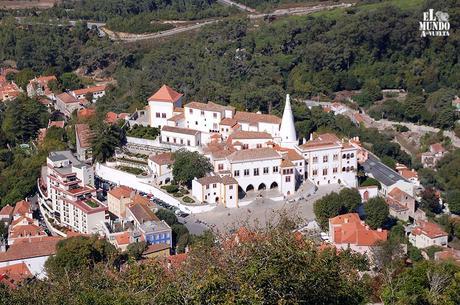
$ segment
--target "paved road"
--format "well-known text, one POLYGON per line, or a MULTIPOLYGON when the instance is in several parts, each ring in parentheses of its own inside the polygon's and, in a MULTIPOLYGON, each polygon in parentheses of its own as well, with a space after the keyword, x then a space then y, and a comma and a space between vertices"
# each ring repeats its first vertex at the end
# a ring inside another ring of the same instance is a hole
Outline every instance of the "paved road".
MULTIPOLYGON (((218 22, 226 18, 218 18, 220 19, 210 20, 205 22, 197 23, 160 32, 148 34, 127 34, 112 32, 104 27, 100 27, 108 36, 112 40, 117 41, 132 42, 152 39, 156 39, 174 35, 185 32, 195 30, 201 27, 218 22)), ((341 7, 349 7, 353 5, 349 3, 341 3, 343 4, 329 5, 319 5, 311 7, 301 7, 276 10, 270 13, 258 14, 251 14, 247 17, 251 19, 258 19, 273 16, 302 15, 308 14, 324 10, 329 10, 341 7)))
POLYGON ((209 212, 190 215, 187 219, 188 222, 199 220, 209 225, 211 229, 219 231, 229 231, 244 225, 265 227, 271 223, 275 223, 279 218, 280 213, 285 213, 290 216, 299 218, 304 222, 315 219, 313 211, 313 203, 318 199, 331 192, 340 190, 341 186, 337 185, 330 185, 326 186, 322 186, 312 195, 303 200, 290 203, 283 201, 278 203, 266 198, 258 199, 249 205, 233 209, 229 209, 219 206, 209 212))
POLYGON ((241 10, 246 11, 251 13, 255 13, 256 11, 256 10, 247 6, 243 5, 243 4, 228 0, 217 0, 217 2, 221 3, 221 4, 229 6, 233 6, 241 10))
MULTIPOLYGON (((375 120, 366 114, 362 114, 365 120, 370 123, 371 127, 375 127, 380 130, 384 130, 386 128, 391 127, 396 124, 402 125, 407 127, 413 132, 424 133, 429 132, 438 133, 441 129, 429 126, 423 125, 418 125, 413 123, 403 122, 399 122, 387 120, 388 119, 375 120)), ((444 135, 449 137, 452 141, 452 145, 456 147, 460 147, 460 138, 457 137, 454 132, 444 130, 444 135)))

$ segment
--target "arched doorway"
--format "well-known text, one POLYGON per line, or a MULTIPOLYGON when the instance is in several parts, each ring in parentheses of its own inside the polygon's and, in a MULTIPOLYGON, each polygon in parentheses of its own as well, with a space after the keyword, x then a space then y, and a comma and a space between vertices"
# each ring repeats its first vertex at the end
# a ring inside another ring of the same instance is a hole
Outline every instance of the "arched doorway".
POLYGON ((240 187, 242 186, 238 186, 238 199, 241 199, 245 197, 245 191, 240 187))
POLYGON ((255 190, 254 189, 254 186, 251 184, 249 184, 246 188, 246 192, 251 191, 255 190))
POLYGON ((266 185, 263 183, 261 183, 258 188, 259 192, 261 190, 265 190, 266 189, 266 185))
POLYGON ((270 186, 270 189, 274 189, 279 187, 278 186, 277 182, 273 182, 270 186))
POLYGON ((215 200, 216 203, 219 203, 219 197, 216 197, 215 200))

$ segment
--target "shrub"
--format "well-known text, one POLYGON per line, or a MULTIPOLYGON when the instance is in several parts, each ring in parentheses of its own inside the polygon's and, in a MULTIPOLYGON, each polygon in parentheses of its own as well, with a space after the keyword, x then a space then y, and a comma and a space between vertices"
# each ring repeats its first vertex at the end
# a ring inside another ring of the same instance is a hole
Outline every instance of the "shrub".
POLYGON ((195 200, 194 200, 188 196, 186 196, 181 199, 186 203, 195 203, 195 200))

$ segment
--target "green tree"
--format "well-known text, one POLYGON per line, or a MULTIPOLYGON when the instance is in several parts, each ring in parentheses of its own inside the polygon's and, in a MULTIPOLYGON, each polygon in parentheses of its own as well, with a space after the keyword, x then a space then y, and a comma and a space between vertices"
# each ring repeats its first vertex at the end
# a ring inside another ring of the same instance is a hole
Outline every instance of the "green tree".
POLYGON ((190 187, 191 183, 194 178, 200 178, 205 176, 205 175, 213 170, 213 166, 212 165, 207 158, 197 152, 191 152, 184 149, 180 149, 174 153, 174 161, 172 173, 175 181, 179 183, 184 184, 190 187))
POLYGON ((171 226, 178 223, 178 220, 176 215, 171 211, 166 209, 161 208, 156 212, 156 216, 161 220, 163 220, 170 226, 171 226))
POLYGON ((68 90, 72 90, 79 89, 83 87, 83 84, 81 80, 76 74, 69 72, 65 73, 63 73, 60 77, 59 81, 63 89, 68 90))
POLYGON ((138 260, 142 258, 142 256, 143 252, 147 249, 147 245, 146 242, 142 241, 140 242, 136 242, 128 245, 127 250, 127 252, 128 256, 136 260, 138 260))
POLYGON ((60 277, 66 274, 70 275, 70 274, 83 268, 93 268, 98 263, 103 262, 107 262, 112 259, 118 254, 116 248, 105 239, 100 239, 96 236, 92 237, 73 237, 60 241, 57 245, 57 250, 56 254, 48 259, 45 265, 48 275, 52 277, 60 277))
POLYGON ((440 204, 439 203, 439 199, 436 194, 436 190, 433 188, 425 188, 423 192, 422 191, 421 202, 421 207, 425 210, 429 211, 433 213, 438 214, 442 212, 442 208, 440 204))
POLYGON ((373 197, 375 198, 370 198, 364 206, 364 210, 366 215, 365 222, 373 229, 381 228, 383 226, 389 215, 389 209, 387 204, 383 198, 377 197, 373 197))
POLYGON ((345 207, 344 212, 356 212, 357 208, 358 208, 362 201, 361 195, 360 194, 358 190, 354 188, 344 188, 339 192, 340 199, 343 203, 344 209, 345 207))
POLYGON ((93 161, 104 162, 108 159, 113 156, 117 147, 121 147, 126 141, 125 133, 123 129, 115 125, 108 125, 103 123, 95 128, 96 130, 95 135, 92 141, 92 151, 93 161))
POLYGON ((325 230, 328 228, 328 220, 333 217, 338 216, 343 209, 343 207, 340 196, 336 193, 331 193, 318 200, 314 204, 314 212, 317 220, 322 229, 325 230))
POLYGON ((447 203, 450 211, 455 214, 460 215, 460 190, 453 190, 449 192, 448 191, 447 199, 447 203))

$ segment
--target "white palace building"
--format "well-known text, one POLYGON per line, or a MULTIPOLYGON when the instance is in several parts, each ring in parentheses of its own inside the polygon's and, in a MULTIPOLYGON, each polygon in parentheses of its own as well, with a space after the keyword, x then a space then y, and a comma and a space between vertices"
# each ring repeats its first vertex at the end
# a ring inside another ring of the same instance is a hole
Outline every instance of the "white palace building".
POLYGON ((206 177, 194 180, 192 184, 192 194, 199 202, 216 203, 229 207, 238 207, 238 194, 252 190, 276 189, 285 196, 293 195, 298 187, 306 178, 316 185, 323 185, 337 183, 356 188, 357 154, 360 147, 357 140, 341 140, 333 134, 328 133, 311 136, 309 141, 299 145, 289 95, 287 95, 282 119, 275 115, 237 111, 232 106, 225 106, 210 102, 206 103, 194 102, 182 105, 183 95, 165 85, 148 99, 147 113, 149 125, 161 129, 160 143, 176 149, 183 148, 198 151, 208 157, 214 167, 214 172, 206 177))

